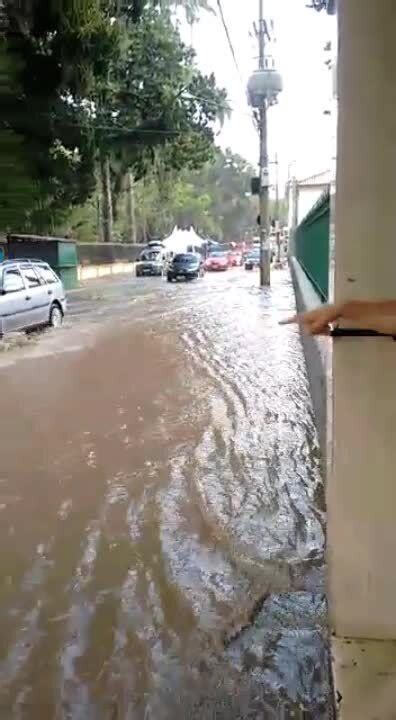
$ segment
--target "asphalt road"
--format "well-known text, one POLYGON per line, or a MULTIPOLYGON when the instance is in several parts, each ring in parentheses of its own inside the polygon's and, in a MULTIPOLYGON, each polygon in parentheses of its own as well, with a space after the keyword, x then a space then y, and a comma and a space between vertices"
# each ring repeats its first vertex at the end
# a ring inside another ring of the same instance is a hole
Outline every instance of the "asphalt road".
POLYGON ((98 282, 70 295, 68 317, 62 330, 9 340, 0 355, 2 398, 0 496, 0 718, 23 720, 123 720, 211 718, 288 718, 304 706, 315 719, 327 717, 328 693, 326 614, 323 585, 324 507, 318 448, 298 331, 278 326, 278 320, 293 309, 293 295, 287 271, 274 272, 272 290, 259 291, 256 274, 237 270, 192 283, 170 285, 159 279, 138 280, 128 276, 98 282))

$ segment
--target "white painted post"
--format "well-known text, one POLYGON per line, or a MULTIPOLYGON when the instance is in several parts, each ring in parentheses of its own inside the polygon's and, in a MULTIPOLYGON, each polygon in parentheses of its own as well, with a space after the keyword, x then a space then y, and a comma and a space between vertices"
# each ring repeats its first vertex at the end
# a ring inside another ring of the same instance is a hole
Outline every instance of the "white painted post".
MULTIPOLYGON (((357 638, 396 639, 396 344, 384 339, 339 339, 333 345, 333 388, 332 459, 328 482, 328 549, 330 580, 329 588, 331 621, 337 635, 357 638)), ((338 83, 339 105, 337 187, 335 223, 335 299, 360 298, 396 298, 396 0, 339 0, 339 40, 338 83)))

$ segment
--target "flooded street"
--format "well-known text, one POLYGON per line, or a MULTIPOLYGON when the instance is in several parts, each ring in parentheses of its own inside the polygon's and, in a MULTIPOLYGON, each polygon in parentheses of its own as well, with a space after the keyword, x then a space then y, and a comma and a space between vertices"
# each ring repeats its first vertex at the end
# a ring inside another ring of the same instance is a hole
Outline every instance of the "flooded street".
POLYGON ((303 707, 314 720, 328 718, 328 684, 323 560, 324 506, 318 448, 298 330, 278 327, 278 320, 294 309, 293 293, 287 272, 274 273, 272 290, 259 291, 257 274, 236 270, 191 284, 170 285, 158 279, 109 281, 72 296, 67 327, 1 355, 0 370, 2 393, 0 503, 1 582, 0 591, 0 718, 20 720, 186 720, 193 718, 287 718, 303 707))

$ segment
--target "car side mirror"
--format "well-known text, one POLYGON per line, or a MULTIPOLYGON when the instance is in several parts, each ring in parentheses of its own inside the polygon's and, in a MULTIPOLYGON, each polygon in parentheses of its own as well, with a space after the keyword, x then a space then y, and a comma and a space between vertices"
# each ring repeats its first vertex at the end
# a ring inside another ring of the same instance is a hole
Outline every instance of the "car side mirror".
POLYGON ((6 295, 7 293, 7 291, 3 288, 1 288, 0 291, 0 296, 6 295))

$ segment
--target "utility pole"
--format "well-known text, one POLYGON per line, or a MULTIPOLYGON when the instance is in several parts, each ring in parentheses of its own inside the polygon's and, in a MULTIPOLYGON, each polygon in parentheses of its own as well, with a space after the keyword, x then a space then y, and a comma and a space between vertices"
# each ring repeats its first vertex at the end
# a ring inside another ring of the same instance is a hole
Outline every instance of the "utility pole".
POLYGON ((279 191, 279 163, 278 156, 276 153, 275 160, 276 173, 275 194, 275 223, 276 245, 277 249, 276 262, 276 267, 281 267, 281 243, 280 220, 279 191))
POLYGON ((128 242, 136 244, 137 240, 136 223, 135 197, 134 192, 134 179, 132 171, 128 169, 127 178, 127 232, 128 242))
POLYGON ((280 220, 279 195, 279 162, 278 155, 276 152, 274 164, 275 164, 276 179, 275 184, 275 220, 278 221, 280 220))
MULTIPOLYGON (((260 201, 260 283, 261 287, 270 286, 270 266, 271 260, 269 244, 269 235, 268 231, 269 219, 269 187, 267 121, 267 99, 265 96, 259 109, 260 121, 260 201)), ((264 7, 263 0, 259 0, 259 27, 258 31, 259 45, 259 70, 265 71, 265 49, 266 27, 264 16, 264 7)))
MULTIPOLYGON (((282 79, 275 66, 274 58, 266 55, 266 39, 271 42, 264 16, 264 0, 259 0, 259 27, 257 33, 259 44, 259 68, 250 76, 247 87, 249 102, 252 107, 258 111, 259 119, 260 143, 260 156, 259 160, 260 172, 258 193, 260 212, 259 216, 260 238, 260 286, 264 287, 270 285, 271 255, 269 225, 269 172, 267 132, 267 111, 270 106, 277 102, 277 98, 283 87, 282 79)), ((257 194, 257 185, 255 184, 256 189, 254 194, 257 194)))

